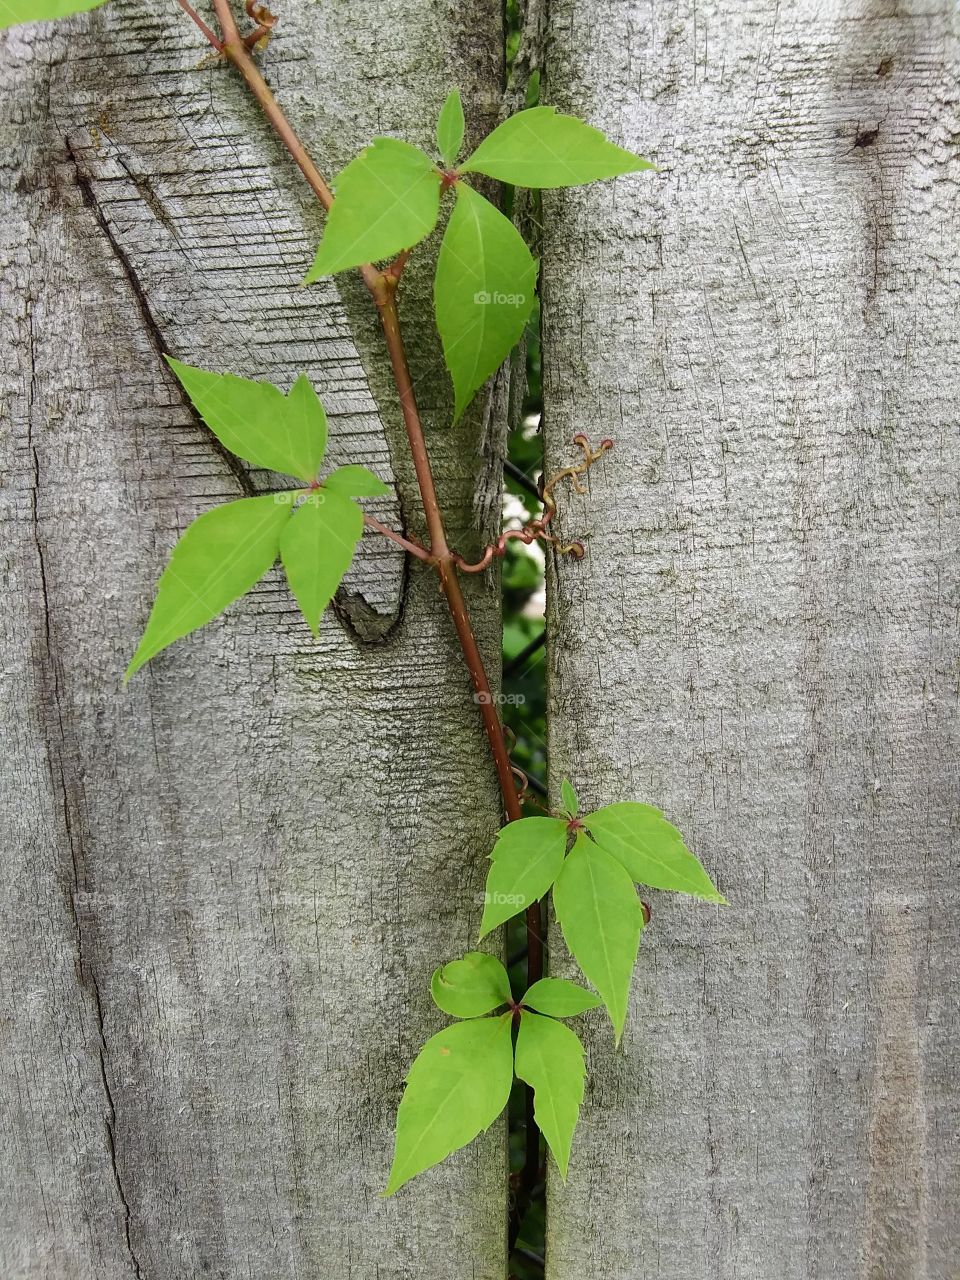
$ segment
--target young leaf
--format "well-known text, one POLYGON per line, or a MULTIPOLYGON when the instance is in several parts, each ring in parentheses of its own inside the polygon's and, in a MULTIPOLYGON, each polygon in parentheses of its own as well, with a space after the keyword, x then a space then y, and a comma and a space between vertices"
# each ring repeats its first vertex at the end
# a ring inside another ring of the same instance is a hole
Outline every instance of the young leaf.
POLYGON ((454 165, 463 143, 465 123, 460 93, 458 89, 453 89, 448 95, 441 110, 437 127, 437 144, 443 162, 448 168, 454 165))
POLYGON ((317 635, 321 614, 334 595, 352 560, 363 531, 363 513, 355 503, 341 494, 321 489, 309 495, 294 513, 280 539, 280 552, 289 585, 312 632, 317 635))
POLYGON ((515 820, 502 829, 491 855, 492 863, 486 882, 485 904, 480 933, 481 938, 546 894, 562 867, 568 838, 567 825, 562 819, 532 817, 515 820))
POLYGON ((479 172, 505 182, 530 188, 554 188, 578 185, 627 173, 655 168, 650 162, 609 142, 600 131, 571 116, 560 114, 552 107, 541 106, 523 110, 510 117, 489 134, 460 168, 461 173, 479 172))
POLYGON ((358 464, 349 464, 340 467, 329 474, 324 482, 324 488, 348 497, 370 497, 387 495, 392 492, 391 488, 366 467, 358 464))
POLYGON ((144 634, 125 674, 125 680, 165 647, 211 620, 247 591, 267 572, 277 558, 283 527, 290 521, 292 494, 269 494, 259 497, 236 500, 217 507, 194 520, 177 543, 169 563, 159 581, 156 599, 144 634))
POLYGON ((573 1137, 584 1092, 585 1065, 583 1047, 577 1035, 565 1025, 550 1018, 524 1011, 521 1016, 515 1051, 516 1075, 534 1088, 535 1119, 555 1158, 562 1177, 566 1180, 573 1137))
POLYGON ((547 977, 535 982, 524 995, 521 1003, 544 1014, 559 1018, 573 1016, 600 1005, 604 1002, 591 992, 576 983, 567 980, 547 977))
POLYGON ((514 225, 486 199, 461 182, 456 185, 457 201, 443 238, 436 271, 434 291, 436 316, 445 358, 455 389, 455 420, 459 417, 476 391, 499 366, 521 336, 534 302, 537 265, 514 225))
POLYGON ((435 971, 431 983, 431 993, 435 1003, 443 1011, 457 1018, 476 1018, 513 1000, 508 975, 502 963, 494 956, 479 952, 469 952, 462 959, 451 962, 435 971))
POLYGON ((716 889, 699 861, 686 847, 680 832, 667 821, 659 810, 650 806, 636 803, 614 803, 584 818, 583 822, 598 845, 623 865, 634 881, 657 888, 677 891, 724 904, 726 900, 716 889))
POLYGON ((394 1159, 386 1191, 389 1197, 414 1175, 438 1163, 489 1127, 507 1104, 513 1078, 512 1016, 508 1013, 496 1018, 480 1018, 454 1024, 429 1039, 412 1065, 398 1113, 394 1159))
POLYGON ((595 986, 608 1010, 619 1042, 626 1018, 631 977, 636 960, 643 923, 642 907, 631 878, 619 863, 584 836, 579 836, 558 877, 553 892, 554 907, 567 945, 587 979, 595 986))
POLYGON ((103 4, 106 0, 0 0, 0 29, 23 23, 52 20, 91 10, 103 4))
POLYGON ((396 139, 378 138, 358 155, 338 176, 334 203, 330 209, 324 235, 304 284, 309 284, 326 275, 393 256, 419 242, 432 231, 438 218, 441 176, 433 161, 416 147, 396 139))
POLYGON ((296 378, 287 395, 283 420, 286 438, 285 451, 292 462, 300 468, 289 473, 300 478, 311 481, 315 480, 327 446, 328 426, 325 411, 310 381, 304 373, 296 378))
POLYGON ((561 798, 564 811, 569 818, 577 818, 579 803, 576 791, 568 779, 563 779, 561 786, 561 798))
POLYGON ((197 369, 168 356, 166 360, 206 424, 228 450, 256 466, 295 476, 308 482, 315 479, 326 448, 327 424, 323 407, 305 374, 298 377, 287 397, 272 384, 197 369))

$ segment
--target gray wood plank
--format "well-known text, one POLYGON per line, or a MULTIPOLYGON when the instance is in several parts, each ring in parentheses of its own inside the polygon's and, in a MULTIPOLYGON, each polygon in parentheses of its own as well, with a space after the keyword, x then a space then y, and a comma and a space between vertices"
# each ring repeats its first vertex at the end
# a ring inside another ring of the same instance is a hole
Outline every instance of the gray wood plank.
MULTIPOLYGON (((563 532, 587 538, 588 560, 551 566, 549 708, 554 786, 569 771, 588 806, 628 798, 659 803, 680 826, 732 902, 726 911, 655 895, 622 1052, 615 1053, 604 1020, 590 1016, 590 1085, 567 1189, 550 1180, 548 1274, 553 1279, 954 1280, 960 1248, 957 822, 958 280, 958 67, 954 4, 747 0, 730 3, 552 0, 545 99, 585 117, 656 161, 663 173, 549 196, 544 211, 544 418, 551 466, 565 464, 574 430, 616 437, 617 449, 592 475, 590 499, 566 501, 563 532)), ((554 936, 554 967, 563 968, 563 940, 554 936)))
MULTIPOLYGON (((314 643, 276 572, 217 623, 162 655, 124 691, 119 678, 146 620, 157 577, 179 532, 211 503, 263 488, 271 478, 231 466, 186 404, 159 354, 288 384, 305 369, 331 412, 331 459, 360 458, 397 483, 399 499, 382 514, 418 528, 419 510, 398 414, 368 303, 352 278, 299 289, 323 223, 308 191, 227 67, 197 68, 206 47, 174 6, 120 0, 67 26, 22 28, 0 36, 4 144, 0 170, 3 360, 0 806, 3 858, 0 934, 0 1269, 10 1280, 365 1277, 494 1280, 505 1273, 505 1142, 501 1128, 391 1201, 382 1200, 403 1073, 421 1041, 442 1022, 427 998, 431 968, 467 947, 499 805, 476 714, 435 581, 384 544, 370 543, 314 643)), ((328 174, 379 132, 397 131, 427 144, 446 88, 458 82, 476 125, 497 110, 501 45, 499 5, 484 0, 467 15, 417 0, 325 6, 286 0, 264 71, 328 174)), ((454 535, 470 527, 479 471, 477 417, 450 431, 450 393, 437 356, 426 266, 410 275, 404 312, 422 331, 411 351, 454 535)), ((469 587, 490 658, 499 652, 496 595, 475 580, 469 587)))

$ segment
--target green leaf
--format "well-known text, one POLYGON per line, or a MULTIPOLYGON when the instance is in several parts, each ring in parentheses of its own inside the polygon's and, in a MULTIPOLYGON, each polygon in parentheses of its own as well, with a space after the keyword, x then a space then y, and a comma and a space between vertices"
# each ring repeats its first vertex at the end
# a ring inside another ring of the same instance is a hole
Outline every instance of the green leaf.
POLYGON ((500 365, 521 336, 534 303, 537 265, 514 225, 488 201, 462 182, 456 184, 457 201, 443 238, 436 271, 434 292, 436 316, 445 358, 455 389, 455 420, 459 417, 475 392, 500 365))
POLYGON ((433 230, 438 218, 441 176, 433 161, 416 147, 395 139, 378 137, 343 170, 335 185, 336 192, 321 243, 304 283, 309 284, 326 275, 390 257, 418 243, 433 230))
POLYGON ((434 1165, 470 1141, 491 1125, 506 1105, 513 1080, 512 1015, 508 1013, 496 1018, 481 1018, 453 1024, 428 1040, 410 1069, 398 1113, 395 1152, 386 1194, 391 1195, 413 1176, 434 1165))
POLYGON ((480 933, 481 939, 498 926, 544 896, 556 878, 563 864, 568 836, 567 825, 562 819, 532 817, 515 820, 502 829, 491 855, 492 864, 486 880, 485 904, 480 933))
POLYGON ((686 847, 679 831, 665 820, 661 811, 651 806, 635 803, 614 803, 584 818, 583 822, 599 846, 623 865, 634 881, 656 888, 677 891, 724 904, 726 900, 717 890, 699 861, 686 847))
POLYGON ((317 635, 321 614, 332 598, 351 563, 363 531, 363 513, 355 503, 338 493, 321 489, 309 495, 295 511, 280 540, 280 552, 289 585, 312 632, 317 635))
POLYGON ((0 0, 0 29, 17 24, 57 19, 98 8, 106 0, 0 0))
POLYGON ((291 517, 292 494, 272 494, 242 499, 218 506, 195 519, 180 539, 159 582, 155 602, 143 637, 125 673, 125 681, 161 650, 212 619, 253 586, 268 571, 277 558, 282 532, 291 517))
POLYGON ((460 168, 461 173, 479 172, 508 183, 531 188, 565 187, 654 168, 650 162, 609 142, 600 131, 571 116, 560 114, 552 107, 533 107, 515 114, 498 126, 478 147, 460 168))
POLYGON ((332 471, 324 482, 324 488, 348 497, 368 497, 390 495, 393 489, 367 468, 358 464, 349 464, 332 471))
POLYGON ((437 144, 443 162, 448 168, 454 165, 463 143, 465 123, 460 93, 458 89, 454 89, 448 95, 441 110, 437 127, 437 144))
POLYGON ((576 818, 578 813, 579 803, 576 791, 568 779, 563 779, 561 786, 561 798, 564 811, 569 818, 576 818))
POLYGON ((540 980, 532 985, 523 996, 521 1004, 553 1017, 569 1017, 599 1006, 604 1002, 593 993, 572 981, 548 977, 540 980))
POLYGON ((508 975, 500 960, 489 954, 469 951, 462 959, 451 962, 435 971, 431 983, 431 991, 434 1001, 441 1010, 457 1018, 476 1018, 512 1001, 512 995, 508 975))
POLYGON ((619 1042, 626 1018, 631 978, 636 960, 643 923, 642 907, 631 878, 619 863, 584 836, 579 836, 558 877, 553 892, 554 908, 567 945, 587 979, 595 986, 608 1010, 619 1042))
POLYGON ((516 1075, 534 1089, 534 1109, 535 1119, 555 1158, 562 1177, 566 1180, 573 1137, 584 1093, 585 1064, 583 1047, 577 1035, 565 1025, 550 1018, 524 1011, 521 1016, 515 1051, 516 1075))
POLYGON ((273 384, 197 369, 168 356, 167 361, 203 420, 227 449, 256 466, 295 476, 306 481, 315 480, 326 448, 327 424, 323 407, 305 374, 298 377, 287 397, 273 384))

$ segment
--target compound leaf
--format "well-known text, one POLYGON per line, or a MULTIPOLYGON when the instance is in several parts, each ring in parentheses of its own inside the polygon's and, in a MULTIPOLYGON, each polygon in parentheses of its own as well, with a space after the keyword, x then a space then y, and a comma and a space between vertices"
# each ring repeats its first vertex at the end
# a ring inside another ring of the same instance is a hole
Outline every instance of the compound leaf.
POLYGON ((534 1089, 535 1119, 555 1158, 562 1177, 566 1180, 573 1137, 584 1092, 585 1064, 582 1044, 576 1034, 564 1024, 525 1010, 521 1015, 515 1054, 516 1075, 534 1089))
POLYGON ((459 417, 476 391, 499 366, 521 336, 534 303, 537 264, 514 225, 486 199, 461 182, 456 187, 457 199, 440 248, 434 287, 435 310, 444 356, 455 390, 455 419, 459 417))
POLYGON ((564 811, 569 818, 577 818, 579 803, 576 791, 568 779, 563 779, 561 786, 561 800, 563 805, 564 811))
POLYGON ((578 984, 567 980, 547 977, 535 982, 527 991, 523 997, 522 1004, 550 1016, 559 1018, 573 1016, 601 1005, 603 1001, 593 993, 578 984))
POLYGON ((627 173, 655 168, 650 162, 609 142, 600 131, 574 117, 557 113, 554 107, 538 106, 515 113, 487 136, 461 167, 461 172, 479 172, 505 182, 530 188, 554 188, 578 185, 627 173))
POLYGON ((204 421, 228 450, 256 466, 295 476, 308 482, 315 479, 326 448, 327 424, 325 412, 310 382, 304 374, 298 377, 287 396, 272 384, 194 368, 168 356, 166 360, 204 421))
POLYGON ((416 1175, 468 1143, 491 1125, 506 1105, 513 1080, 512 1015, 508 1013, 495 1018, 480 1018, 454 1024, 428 1040, 410 1069, 398 1113, 394 1159, 386 1191, 389 1196, 416 1175))
POLYGON ((334 201, 329 213, 324 235, 304 283, 310 284, 323 276, 393 256, 419 242, 432 231, 438 218, 441 176, 433 161, 416 147, 393 138, 377 138, 339 174, 334 201))
POLYGON ((441 110, 437 127, 437 142, 439 151, 444 164, 449 167, 455 163, 463 143, 465 123, 461 97, 458 89, 454 89, 448 95, 441 110))
POLYGON ((598 845, 620 863, 635 881, 656 888, 677 891, 724 904, 726 900, 717 890, 699 861, 687 848, 679 831, 669 823, 658 808, 638 803, 614 803, 584 818, 583 822, 598 845))
POLYGON ((363 513, 355 503, 338 492, 321 489, 310 494, 295 511, 280 539, 280 552, 289 585, 312 632, 317 635, 321 614, 332 598, 351 563, 363 531, 363 513))
POLYGON ((484 898, 485 902, 480 934, 481 938, 546 894, 563 865, 568 835, 567 824, 561 819, 533 817, 515 820, 501 830, 491 855, 492 865, 488 873, 484 898))
POLYGON ((23 23, 52 20, 91 10, 103 4, 106 0, 0 0, 0 29, 23 23))
POLYGON ((324 482, 324 488, 347 497, 371 497, 389 495, 392 491, 390 487, 366 467, 359 464, 348 464, 338 468, 329 474, 324 482))
POLYGON ((586 977, 596 988, 608 1010, 619 1042, 626 1018, 631 977, 636 960, 643 923, 642 907, 632 880, 621 864, 584 836, 579 836, 556 881, 553 892, 554 907, 566 944, 586 977))
POLYGON ((513 1000, 508 975, 500 960, 489 954, 478 952, 469 952, 461 959, 453 961, 435 970, 431 983, 431 993, 435 1003, 443 1011, 457 1018, 476 1018, 513 1000))
POLYGON ((182 535, 159 582, 156 599, 144 634, 125 674, 125 680, 165 647, 211 620, 252 587, 276 561, 284 526, 290 521, 292 494, 270 494, 226 503, 196 518, 182 535))

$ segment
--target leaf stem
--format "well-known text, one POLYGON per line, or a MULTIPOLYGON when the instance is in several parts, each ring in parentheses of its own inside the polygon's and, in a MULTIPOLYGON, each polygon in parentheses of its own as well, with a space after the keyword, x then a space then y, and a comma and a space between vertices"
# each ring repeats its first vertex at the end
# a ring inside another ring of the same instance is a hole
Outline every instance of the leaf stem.
POLYGON ((439 562, 450 555, 421 421, 406 356, 396 303, 396 281, 390 281, 387 285, 382 298, 375 297, 402 412, 428 530, 431 553, 439 562))
POLYGON ((187 0, 176 0, 177 4, 191 19, 214 49, 219 52, 223 52, 223 44, 220 40, 187 0))
POLYGON ((401 535, 368 514, 364 512, 364 522, 371 529, 394 542, 415 557, 431 564, 435 563, 434 558, 428 550, 418 543, 401 535))
MULTIPOLYGON (((404 253, 383 273, 369 263, 359 269, 378 310, 404 420, 429 536, 428 556, 434 562, 474 690, 498 778, 505 813, 509 822, 521 818, 522 811, 503 729, 460 584, 457 565, 448 546, 432 470, 401 333, 395 293, 407 258, 404 253)), ((329 210, 335 197, 278 104, 238 30, 229 0, 212 0, 222 34, 222 53, 233 63, 324 209, 329 210)), ((543 948, 540 904, 532 904, 526 911, 528 986, 543 976, 543 948)), ((526 1086, 527 1141, 522 1186, 527 1199, 539 1177, 539 1133, 533 1116, 533 1090, 526 1086)))

